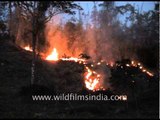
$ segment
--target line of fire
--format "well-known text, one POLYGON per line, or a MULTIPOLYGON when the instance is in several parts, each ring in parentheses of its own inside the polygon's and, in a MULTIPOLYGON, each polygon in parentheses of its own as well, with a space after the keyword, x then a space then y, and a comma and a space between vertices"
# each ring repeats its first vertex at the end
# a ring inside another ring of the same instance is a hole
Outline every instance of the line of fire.
POLYGON ((84 2, 80 1, 7 1, 0 1, 0 90, 0 118, 79 118, 158 118, 159 116, 159 39, 159 2, 149 1, 151 2, 129 2, 107 1, 88 1, 84 2), (99 99, 90 101, 84 100, 48 100, 47 95, 61 95, 68 94, 73 97, 74 94, 90 96, 99 96, 99 99), (115 99, 111 99, 107 101, 100 99, 100 95, 106 95, 108 99, 114 96, 115 99), (44 98, 34 100, 33 99, 36 95, 44 98))

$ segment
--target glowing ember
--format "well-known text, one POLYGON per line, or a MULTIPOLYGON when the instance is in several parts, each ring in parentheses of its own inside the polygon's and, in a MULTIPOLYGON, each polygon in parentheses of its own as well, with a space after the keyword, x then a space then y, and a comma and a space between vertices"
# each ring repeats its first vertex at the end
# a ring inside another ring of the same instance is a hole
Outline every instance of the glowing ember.
POLYGON ((139 67, 141 64, 142 63, 138 63, 139 67))
POLYGON ((139 66, 139 69, 143 72, 147 74, 152 77, 153 75, 154 77, 153 73, 150 72, 145 69, 144 68, 141 64, 141 63, 138 62, 137 64, 135 61, 131 61, 131 65, 135 67, 139 66))
POLYGON ((98 62, 97 65, 100 65, 102 63, 98 62))
POLYGON ((56 48, 54 48, 52 52, 49 56, 46 57, 46 60, 50 60, 57 61, 58 59, 58 54, 56 48))
POLYGON ((135 61, 131 61, 131 65, 135 67, 137 67, 137 63, 136 65, 135 61))
POLYGON ((146 73, 150 76, 155 76, 153 74, 148 71, 146 73))
POLYGON ((141 71, 146 72, 146 70, 144 69, 141 71))
POLYGON ((28 51, 32 51, 32 48, 28 45, 29 46, 25 46, 24 49, 28 51))
POLYGON ((110 62, 110 66, 113 67, 114 65, 114 63, 112 62, 110 62))
POLYGON ((125 65, 129 67, 131 65, 127 64, 125 65))

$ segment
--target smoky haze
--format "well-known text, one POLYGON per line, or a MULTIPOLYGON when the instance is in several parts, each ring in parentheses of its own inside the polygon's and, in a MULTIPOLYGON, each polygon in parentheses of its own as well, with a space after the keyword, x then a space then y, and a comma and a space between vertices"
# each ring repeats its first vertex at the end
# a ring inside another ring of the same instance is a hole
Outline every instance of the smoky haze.
MULTIPOLYGON (((104 60, 108 62, 114 62, 123 58, 136 58, 136 55, 135 55, 132 41, 128 40, 125 37, 123 40, 120 38, 123 33, 122 28, 121 30, 118 24, 115 28, 115 26, 109 26, 98 28, 92 25, 88 24, 85 29, 83 26, 83 23, 75 23, 71 21, 66 22, 66 24, 62 26, 61 22, 56 23, 58 22, 56 21, 61 21, 61 17, 53 17, 54 20, 49 22, 46 27, 45 32, 46 39, 49 44, 49 47, 45 49, 47 49, 47 54, 51 53, 54 47, 55 48, 56 48, 59 54, 59 57, 62 57, 64 54, 68 56, 77 57, 82 53, 84 53, 88 55, 94 60, 98 61, 103 59, 104 60)), ((98 23, 96 24, 100 24, 104 25, 102 23, 98 23)))
MULTIPOLYGON (((158 52, 158 21, 157 23, 158 18, 156 13, 156 9, 151 11, 146 11, 142 13, 139 13, 140 10, 133 6, 128 4, 121 6, 115 6, 114 2, 104 2, 101 7, 94 3, 92 8, 91 13, 83 13, 83 11, 77 11, 78 16, 73 16, 69 19, 67 19, 61 14, 53 17, 45 26, 42 30, 41 39, 37 43, 37 47, 39 51, 47 56, 56 48, 60 57, 66 55, 72 57, 78 57, 82 53, 89 55, 92 59, 98 61, 103 59, 107 62, 115 62, 115 61, 127 58, 132 59, 143 62, 145 64, 150 64, 152 68, 158 66, 157 54, 158 52), (125 16, 127 12, 127 18, 123 23, 119 16, 125 16), (130 21, 130 26, 126 25, 130 21), (147 62, 150 58, 149 63, 147 62)), ((12 20, 14 24, 11 24, 11 32, 15 35, 16 39, 16 43, 23 47, 27 45, 32 46, 32 36, 31 32, 32 28, 30 22, 19 17, 20 12, 18 8, 11 14, 13 15, 12 20), (15 22, 18 18, 19 22, 15 22)))

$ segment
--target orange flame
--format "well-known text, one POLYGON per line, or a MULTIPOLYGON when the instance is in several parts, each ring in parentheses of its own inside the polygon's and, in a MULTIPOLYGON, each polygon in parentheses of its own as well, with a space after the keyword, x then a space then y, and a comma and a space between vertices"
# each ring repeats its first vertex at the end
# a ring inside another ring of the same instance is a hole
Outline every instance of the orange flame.
MULTIPOLYGON (((66 61, 70 61, 79 62, 81 65, 81 63, 85 65, 85 66, 85 68, 87 71, 85 74, 85 84, 87 89, 95 91, 98 90, 100 90, 100 84, 99 86, 100 80, 100 74, 96 73, 96 72, 91 70, 90 68, 86 66, 85 64, 85 60, 83 59, 78 58, 74 57, 66 58, 60 58, 58 57, 58 53, 56 49, 57 48, 54 48, 51 54, 46 57, 46 60, 51 60, 56 61, 62 59, 60 60, 66 61)), ((104 89, 102 86, 101 88, 104 90, 104 89)))
POLYGON ((28 45, 23 48, 28 51, 32 51, 32 48, 28 45))
MULTIPOLYGON (((93 91, 97 91, 101 89, 104 90, 106 89, 104 88, 100 85, 101 79, 101 75, 97 73, 98 72, 92 70, 87 66, 86 65, 86 61, 83 59, 74 57, 66 58, 59 58, 59 56, 58 52, 56 48, 54 48, 51 53, 52 54, 50 54, 46 57, 44 58, 47 60, 57 61, 60 60, 67 61, 71 61, 78 62, 80 64, 84 64, 86 71, 86 73, 84 75, 84 81, 86 88, 93 91)), ((154 74, 148 71, 143 67, 141 63, 137 62, 132 60, 131 63, 132 64, 126 64, 127 67, 132 67, 130 66, 137 67, 143 72, 149 75, 150 76, 154 76, 154 74)), ((32 48, 28 45, 29 46, 25 46, 24 49, 28 51, 32 51, 32 48)), ((95 65, 101 65, 102 62, 105 62, 101 60, 101 61, 95 64, 91 64, 92 69, 95 65)), ((112 62, 108 63, 106 63, 106 65, 110 65, 112 68, 114 65, 114 63, 112 62)), ((122 65, 121 67, 123 67, 122 65)))
MULTIPOLYGON (((85 76, 85 84, 87 89, 95 91, 97 90, 101 90, 98 88, 100 88, 100 84, 99 86, 100 80, 100 75, 94 71, 93 71, 86 66, 85 67, 87 71, 87 74, 85 76)), ((102 87, 101 87, 102 89, 104 88, 102 87)))
POLYGON ((59 60, 58 57, 58 53, 56 49, 57 48, 54 48, 51 54, 46 57, 46 60, 51 60, 55 61, 59 60))

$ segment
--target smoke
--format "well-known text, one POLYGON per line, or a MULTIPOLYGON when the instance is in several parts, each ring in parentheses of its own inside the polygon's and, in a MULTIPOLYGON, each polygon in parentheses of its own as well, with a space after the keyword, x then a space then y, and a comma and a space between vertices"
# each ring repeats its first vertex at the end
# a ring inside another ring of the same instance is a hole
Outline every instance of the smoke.
POLYGON ((93 26, 87 26, 86 29, 81 24, 77 23, 70 23, 67 27, 67 23, 64 25, 62 25, 61 20, 62 18, 59 16, 53 18, 53 21, 50 21, 47 25, 45 30, 45 34, 48 44, 49 42, 49 46, 47 49, 47 54, 50 54, 55 47, 59 53, 59 57, 62 57, 64 54, 68 56, 77 57, 82 53, 84 53, 90 56, 91 56, 92 60, 98 61, 100 60, 104 60, 109 63, 126 58, 128 58, 135 59, 136 57, 134 48, 131 41, 127 40, 118 39, 118 37, 113 39, 114 33, 116 37, 121 35, 121 31, 117 30, 115 34, 112 28, 108 29, 110 30, 96 28, 93 26))
POLYGON ((108 30, 103 29, 99 29, 92 27, 91 27, 86 30, 86 36, 85 36, 87 51, 86 51, 94 60, 101 61, 99 60, 104 60, 109 63, 117 61, 118 60, 131 58, 129 59, 137 59, 135 47, 133 42, 123 37, 121 37, 121 31, 117 31, 117 32, 112 31, 112 28, 111 28, 108 30), (113 37, 116 36, 115 38, 113 37), (125 39, 122 39, 123 38, 125 39))
POLYGON ((73 49, 69 49, 68 43, 70 40, 68 36, 67 37, 64 30, 64 26, 61 25, 61 16, 56 16, 52 18, 52 22, 51 20, 46 26, 45 33, 46 39, 49 44, 49 47, 47 49, 47 54, 50 54, 54 48, 56 48, 58 52, 60 58, 61 57, 65 55, 74 57, 78 57, 79 54, 83 52, 79 49, 80 48, 76 46, 78 46, 78 41, 76 41, 72 44, 71 48, 73 49))
POLYGON ((97 67, 96 72, 100 74, 101 75, 101 79, 99 84, 101 84, 99 85, 104 87, 102 88, 108 89, 112 89, 110 82, 111 72, 110 68, 105 65, 106 64, 101 64, 101 65, 97 67))
MULTIPOLYGON (((133 42, 123 37, 125 36, 121 29, 120 30, 118 27, 112 28, 113 27, 101 28, 96 27, 93 25, 87 24, 84 28, 83 24, 71 22, 72 24, 67 25, 69 21, 65 23, 62 22, 63 18, 64 17, 60 15, 56 15, 46 24, 45 33, 45 37, 49 46, 46 46, 45 51, 44 51, 46 56, 50 54, 52 52, 54 48, 56 48, 58 52, 60 57, 64 56, 64 54, 68 56, 77 57, 82 53, 84 53, 90 56, 93 60, 97 61, 104 60, 107 62, 112 63, 118 60, 125 58, 137 59, 136 52, 134 44, 133 42)), ((27 45, 31 45, 31 33, 25 31, 32 29, 31 28, 31 26, 26 21, 20 20, 19 26, 17 30, 16 37, 16 43, 23 47, 27 45)))

